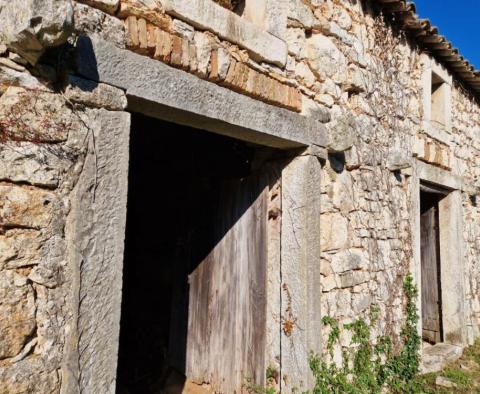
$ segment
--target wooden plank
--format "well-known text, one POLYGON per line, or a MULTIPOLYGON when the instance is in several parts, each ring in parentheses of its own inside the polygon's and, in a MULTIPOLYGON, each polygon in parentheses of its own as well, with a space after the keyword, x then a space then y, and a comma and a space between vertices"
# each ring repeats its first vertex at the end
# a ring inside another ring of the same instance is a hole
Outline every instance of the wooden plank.
POLYGON ((439 286, 439 275, 438 234, 437 209, 434 205, 421 215, 421 264, 422 286, 422 324, 423 338, 428 341, 435 343, 441 341, 440 299, 439 286))
POLYGON ((262 386, 265 378, 264 361, 266 323, 266 296, 265 292, 267 247, 267 207, 268 187, 262 177, 252 176, 247 178, 225 182, 218 204, 217 216, 215 220, 215 236, 218 241, 215 247, 198 267, 189 276, 190 290, 189 319, 187 345, 187 378, 199 384, 208 384, 212 391, 226 393, 243 392, 247 377, 262 386))

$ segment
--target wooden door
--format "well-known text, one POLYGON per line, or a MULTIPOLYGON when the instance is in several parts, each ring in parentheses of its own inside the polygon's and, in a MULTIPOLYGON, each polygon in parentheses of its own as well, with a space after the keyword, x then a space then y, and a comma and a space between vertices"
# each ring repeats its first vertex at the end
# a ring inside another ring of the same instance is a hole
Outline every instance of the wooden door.
POLYGON ((265 292, 267 247, 267 204, 268 188, 265 181, 259 175, 250 177, 225 182, 220 193, 214 227, 215 236, 218 240, 215 247, 189 277, 189 316, 187 346, 187 378, 197 383, 210 385, 212 391, 223 393, 243 393, 246 380, 250 379, 257 384, 264 385, 264 359, 266 327, 266 296, 265 292))
POLYGON ((433 343, 441 342, 441 315, 440 282, 439 236, 438 225, 438 203, 431 207, 421 214, 421 274, 422 290, 421 294, 422 300, 422 335, 424 340, 433 343))

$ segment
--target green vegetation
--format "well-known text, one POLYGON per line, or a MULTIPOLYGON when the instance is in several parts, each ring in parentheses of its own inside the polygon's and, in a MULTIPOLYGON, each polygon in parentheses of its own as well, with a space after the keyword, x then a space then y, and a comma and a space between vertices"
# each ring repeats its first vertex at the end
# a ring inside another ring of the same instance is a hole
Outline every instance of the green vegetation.
POLYGON ((370 321, 368 325, 362 318, 340 328, 335 320, 330 317, 323 317, 323 324, 330 327, 330 333, 327 344, 327 348, 330 356, 328 361, 313 353, 310 358, 310 366, 315 378, 315 386, 312 390, 313 394, 327 394, 331 393, 360 394, 381 393, 384 388, 388 388, 391 393, 413 393, 418 392, 418 382, 414 379, 419 369, 419 353, 421 342, 417 332, 418 317, 415 302, 417 295, 417 290, 411 276, 407 276, 404 282, 404 287, 407 300, 407 319, 401 333, 403 340, 403 346, 399 354, 394 354, 391 339, 387 336, 379 337, 374 344, 371 335, 371 329, 376 324, 378 317, 378 310, 374 305, 370 311, 370 321), (334 360, 334 347, 338 343, 342 329, 351 331, 352 335, 351 346, 342 352, 342 361, 340 367, 334 360))
MULTIPOLYGON (((423 375, 419 375, 420 353, 421 339, 417 332, 418 317, 416 307, 417 289, 411 276, 407 276, 403 284, 407 300, 406 309, 407 317, 401 333, 403 344, 399 352, 394 352, 391 339, 387 336, 371 339, 371 330, 377 322, 379 310, 376 306, 371 306, 369 324, 363 318, 342 326, 334 319, 326 315, 321 322, 331 330, 326 344, 328 352, 327 358, 311 353, 309 361, 315 380, 314 388, 310 391, 306 391, 302 394, 378 394, 386 392, 397 394, 428 394, 439 393, 480 394, 480 338, 476 343, 465 350, 463 355, 457 362, 450 364, 441 372, 423 375), (339 343, 343 329, 351 332, 351 345, 342 351, 340 363, 333 361, 335 348, 339 343), (437 379, 442 380, 441 384, 437 384, 437 379)), ((246 386, 248 392, 256 394, 277 394, 275 387, 279 380, 278 371, 272 368, 267 368, 267 387, 256 386, 250 381, 246 386)))

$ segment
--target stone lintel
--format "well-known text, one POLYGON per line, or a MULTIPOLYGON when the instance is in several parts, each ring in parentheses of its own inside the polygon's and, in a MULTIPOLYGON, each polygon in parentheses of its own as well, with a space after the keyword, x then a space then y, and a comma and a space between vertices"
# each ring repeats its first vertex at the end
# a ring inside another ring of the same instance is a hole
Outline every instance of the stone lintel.
POLYGON ((325 126, 318 120, 267 104, 204 80, 180 70, 170 67, 156 60, 119 48, 104 40, 83 36, 78 40, 77 71, 81 76, 99 82, 103 82, 124 89, 129 99, 129 109, 141 112, 147 115, 207 130, 251 142, 284 149, 313 145, 324 147, 328 145, 329 139, 325 126))
POLYGON ((420 161, 416 159, 416 166, 418 178, 425 181, 435 184, 439 186, 454 190, 463 190, 464 186, 463 180, 460 176, 456 175, 451 172, 420 161))

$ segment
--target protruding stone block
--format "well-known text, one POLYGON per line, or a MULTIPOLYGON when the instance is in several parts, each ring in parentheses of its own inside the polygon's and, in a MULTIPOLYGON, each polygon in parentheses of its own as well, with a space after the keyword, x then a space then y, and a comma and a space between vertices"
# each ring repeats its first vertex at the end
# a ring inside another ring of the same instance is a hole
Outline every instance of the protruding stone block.
POLYGON ((10 0, 8 1, 2 1, 0 8, 0 38, 7 46, 11 50, 18 53, 30 63, 34 65, 47 48, 57 46, 62 44, 66 41, 72 30, 73 24, 73 6, 71 0, 10 0))

